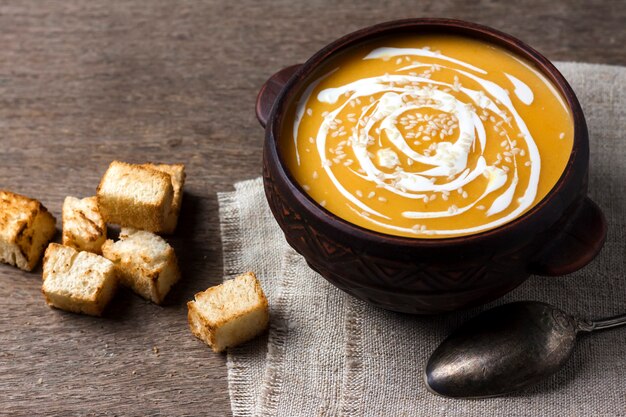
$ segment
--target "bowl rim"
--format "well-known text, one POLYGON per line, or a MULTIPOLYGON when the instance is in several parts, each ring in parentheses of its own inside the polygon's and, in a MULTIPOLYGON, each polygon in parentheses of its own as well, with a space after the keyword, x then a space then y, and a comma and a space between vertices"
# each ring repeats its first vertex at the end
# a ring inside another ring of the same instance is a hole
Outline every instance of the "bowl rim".
POLYGON ((384 22, 363 28, 336 39, 319 50, 297 69, 280 91, 276 98, 266 126, 265 148, 278 163, 274 164, 280 176, 284 178, 290 191, 300 204, 315 217, 320 219, 329 226, 355 238, 379 244, 387 244, 405 246, 436 247, 475 242, 501 236, 505 233, 518 229, 530 220, 536 218, 548 206, 552 203, 575 173, 582 158, 588 159, 588 133, 585 118, 580 104, 572 88, 562 74, 546 57, 524 42, 511 35, 485 25, 456 19, 440 18, 410 18, 384 22), (497 227, 477 233, 457 236, 428 238, 401 236, 375 231, 352 223, 327 210, 309 196, 291 174, 283 160, 278 145, 283 117, 290 107, 284 107, 315 71, 329 59, 359 43, 410 29, 423 30, 427 32, 439 32, 448 31, 453 34, 459 34, 492 43, 526 59, 549 80, 562 96, 572 113, 574 136, 570 156, 561 175, 555 184, 546 195, 526 212, 514 219, 497 227))

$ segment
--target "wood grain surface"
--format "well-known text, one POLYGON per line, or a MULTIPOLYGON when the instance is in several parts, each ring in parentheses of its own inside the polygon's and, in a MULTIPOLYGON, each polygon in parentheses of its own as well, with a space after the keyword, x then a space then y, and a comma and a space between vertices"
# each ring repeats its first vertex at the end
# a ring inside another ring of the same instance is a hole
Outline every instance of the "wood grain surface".
POLYGON ((626 65, 626 1, 598 1, 519 0, 515 2, 480 0, 369 1, 351 2, 334 0, 226 1, 82 1, 0 0, 0 186, 41 200, 59 220, 65 195, 91 196, 110 160, 180 162, 187 164, 188 174, 179 229, 170 240, 179 255, 183 278, 161 308, 121 290, 104 318, 91 318, 48 309, 40 292, 41 267, 31 274, 0 264, 0 415, 230 415, 224 355, 217 355, 190 335, 186 320, 186 303, 194 293, 220 281, 222 264, 216 192, 230 190, 233 182, 259 176, 263 133, 254 116, 255 95, 266 78, 282 67, 302 61, 332 39, 358 28, 390 19, 426 16, 451 17, 480 22, 510 33, 530 43, 552 60, 571 60, 626 65))

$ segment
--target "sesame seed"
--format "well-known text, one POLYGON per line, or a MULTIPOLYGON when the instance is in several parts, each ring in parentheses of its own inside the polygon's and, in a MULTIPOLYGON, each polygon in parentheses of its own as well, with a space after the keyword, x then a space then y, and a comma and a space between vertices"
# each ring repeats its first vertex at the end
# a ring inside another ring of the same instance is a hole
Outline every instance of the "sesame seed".
POLYGON ((388 201, 387 200, 385 197, 379 196, 378 199, 378 201, 383 202, 383 203, 388 201))
POLYGON ((319 175, 318 175, 317 171, 313 171, 312 175, 313 179, 318 179, 319 175))
POLYGON ((305 191, 309 191, 310 189, 311 188, 307 185, 306 184, 302 185, 302 186, 305 191))
POLYGON ((370 199, 374 197, 376 193, 373 191, 372 191, 368 194, 367 198, 370 199))
POLYGON ((322 207, 325 207, 326 206, 326 202, 327 201, 323 200, 319 203, 322 207))
POLYGON ((307 115, 311 116, 313 113, 312 109, 310 108, 309 107, 306 111, 307 115))
POLYGON ((481 210, 485 210, 485 206, 481 205, 479 205, 475 207, 477 208, 475 209, 481 210))
POLYGON ((564 132, 560 133, 559 138, 559 139, 563 139, 565 137, 565 133, 564 132))
POLYGON ((355 194, 359 197, 363 197, 363 195, 362 191, 358 190, 356 190, 355 194))

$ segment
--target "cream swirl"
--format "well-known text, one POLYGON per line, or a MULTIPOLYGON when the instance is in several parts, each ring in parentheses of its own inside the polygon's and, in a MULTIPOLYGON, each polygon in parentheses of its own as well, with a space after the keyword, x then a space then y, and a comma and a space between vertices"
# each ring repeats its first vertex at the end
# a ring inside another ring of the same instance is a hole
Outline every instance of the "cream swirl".
MULTIPOLYGON (((324 115, 315 138, 309 140, 314 143, 324 170, 335 187, 348 202, 349 208, 366 221, 396 232, 447 236, 481 232, 509 222, 532 206, 536 197, 540 173, 541 158, 533 137, 512 102, 507 89, 485 78, 488 71, 426 48, 382 48, 372 50, 363 60, 384 60, 397 59, 397 65, 408 63, 393 73, 361 79, 336 87, 323 89, 313 98, 314 89, 325 76, 311 84, 298 104, 293 131, 297 157, 299 125, 310 100, 336 106, 324 115), (327 143, 331 138, 347 137, 340 149, 350 147, 355 160, 340 159, 359 177, 402 198, 429 201, 434 193, 439 193, 445 201, 452 192, 464 193, 463 188, 480 180, 481 190, 464 197, 462 206, 451 205, 445 210, 408 210, 401 213, 405 219, 453 218, 473 208, 484 209, 487 220, 482 224, 466 228, 431 229, 418 225, 411 228, 391 224, 388 216, 372 208, 366 200, 348 190, 335 175, 333 162, 338 156, 328 154, 327 143), (491 161, 484 153, 490 141, 497 141, 502 150, 491 161), (453 81, 436 80, 432 75, 443 68, 454 74, 453 81), (529 168, 528 180, 520 184, 518 172, 522 165, 529 168), (342 119, 347 119, 355 125, 349 133, 342 126, 342 119), (409 170, 400 166, 401 159, 418 168, 409 170), (427 57, 429 62, 416 61, 409 58, 427 57), (490 205, 486 208, 480 204, 489 196, 490 205), (383 135, 390 146, 383 149, 383 135), (462 86, 466 81, 479 89, 462 86), (508 209, 507 215, 494 216, 508 209), (429 142, 429 147, 415 148, 429 142), (488 134, 485 122, 491 123, 488 134), (374 145, 379 148, 376 153, 372 152, 374 145), (522 195, 514 201, 515 194, 522 195)), ((505 74, 514 88, 513 92, 524 105, 531 105, 534 99, 531 88, 512 75, 505 74)))

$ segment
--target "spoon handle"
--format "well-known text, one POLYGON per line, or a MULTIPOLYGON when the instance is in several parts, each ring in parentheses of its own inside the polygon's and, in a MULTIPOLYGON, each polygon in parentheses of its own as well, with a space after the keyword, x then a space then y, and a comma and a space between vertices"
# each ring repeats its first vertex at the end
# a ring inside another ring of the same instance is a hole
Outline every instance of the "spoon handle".
POLYGON ((580 327, 581 330, 590 332, 593 331, 607 329, 624 325, 626 325, 626 314, 624 314, 604 319, 593 320, 585 321, 580 327))

